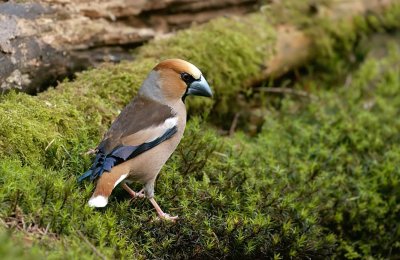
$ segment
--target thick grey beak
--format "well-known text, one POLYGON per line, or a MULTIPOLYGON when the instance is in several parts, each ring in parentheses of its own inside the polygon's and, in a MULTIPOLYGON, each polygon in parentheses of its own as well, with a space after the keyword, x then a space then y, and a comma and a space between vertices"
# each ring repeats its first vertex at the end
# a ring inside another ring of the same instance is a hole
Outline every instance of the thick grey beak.
POLYGON ((212 97, 212 92, 210 87, 208 83, 202 75, 200 79, 200 80, 193 81, 190 85, 187 92, 187 95, 194 95, 199 96, 212 97))

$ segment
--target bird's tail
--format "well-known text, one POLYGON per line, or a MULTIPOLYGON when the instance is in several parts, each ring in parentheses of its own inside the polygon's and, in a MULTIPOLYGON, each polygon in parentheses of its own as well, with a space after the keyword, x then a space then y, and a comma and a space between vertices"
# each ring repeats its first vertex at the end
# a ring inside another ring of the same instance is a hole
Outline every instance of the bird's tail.
POLYGON ((95 179, 103 174, 104 170, 111 170, 111 167, 105 167, 109 165, 110 165, 110 160, 114 160, 111 158, 107 158, 107 157, 102 151, 98 151, 96 155, 96 157, 91 167, 91 168, 78 178, 78 182, 80 182, 84 180, 85 179, 90 177, 90 181, 95 179))

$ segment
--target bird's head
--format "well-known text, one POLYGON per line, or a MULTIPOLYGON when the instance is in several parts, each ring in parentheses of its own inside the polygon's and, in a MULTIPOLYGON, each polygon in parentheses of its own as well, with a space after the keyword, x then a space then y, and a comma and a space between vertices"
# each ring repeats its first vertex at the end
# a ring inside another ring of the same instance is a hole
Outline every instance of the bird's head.
POLYGON ((193 95, 211 97, 212 93, 211 88, 198 68, 189 62, 179 59, 167 59, 155 66, 148 79, 150 79, 152 76, 157 78, 157 84, 148 84, 142 87, 152 88, 152 86, 157 85, 157 89, 153 89, 153 94, 157 92, 165 99, 180 99, 184 100, 189 95, 193 95))

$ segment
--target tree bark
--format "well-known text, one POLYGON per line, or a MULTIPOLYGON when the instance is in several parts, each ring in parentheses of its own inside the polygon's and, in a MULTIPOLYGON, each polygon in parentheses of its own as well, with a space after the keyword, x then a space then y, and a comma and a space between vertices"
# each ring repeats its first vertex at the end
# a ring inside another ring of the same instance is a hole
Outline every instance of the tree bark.
POLYGON ((129 49, 158 36, 188 27, 194 23, 203 23, 215 17, 230 14, 242 14, 254 10, 260 0, 168 0, 164 1, 146 0, 125 1, 121 0, 42 0, 35 2, 11 2, 0 3, 0 93, 4 93, 11 89, 15 89, 29 93, 36 93, 77 71, 96 65, 102 62, 117 62, 121 60, 132 59, 129 49))

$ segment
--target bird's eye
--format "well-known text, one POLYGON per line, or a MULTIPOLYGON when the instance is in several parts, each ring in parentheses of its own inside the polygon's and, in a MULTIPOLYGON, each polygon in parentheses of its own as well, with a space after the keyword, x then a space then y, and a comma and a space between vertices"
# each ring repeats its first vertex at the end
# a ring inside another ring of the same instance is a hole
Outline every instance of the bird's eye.
POLYGON ((192 83, 195 79, 189 74, 184 72, 185 73, 181 73, 181 79, 187 84, 188 84, 192 83))

